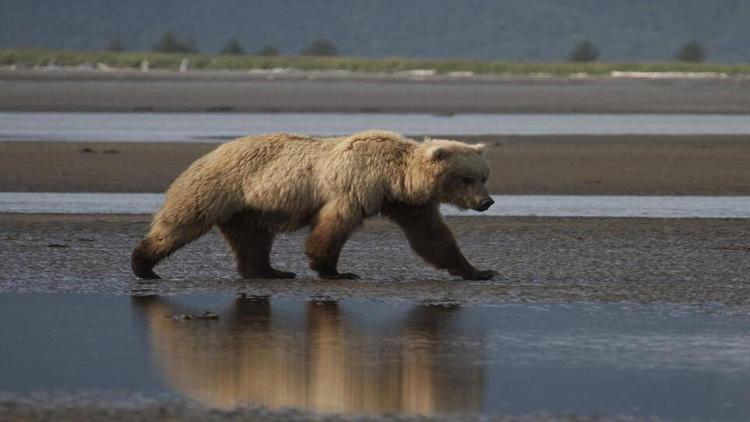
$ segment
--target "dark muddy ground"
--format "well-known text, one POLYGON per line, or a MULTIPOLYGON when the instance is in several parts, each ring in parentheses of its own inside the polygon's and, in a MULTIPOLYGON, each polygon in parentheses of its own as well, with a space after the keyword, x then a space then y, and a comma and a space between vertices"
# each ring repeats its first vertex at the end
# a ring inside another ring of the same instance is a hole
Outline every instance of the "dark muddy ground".
POLYGON ((548 300, 622 301, 706 304, 715 303, 744 307, 750 304, 750 222, 742 219, 521 218, 453 217, 447 219, 456 232, 465 254, 477 267, 499 270, 500 276, 492 282, 465 282, 425 266, 410 250, 404 238, 394 225, 383 219, 372 219, 346 244, 339 269, 360 274, 362 281, 318 281, 308 267, 303 252, 304 231, 278 236, 271 259, 278 268, 299 273, 299 279, 291 281, 240 281, 224 242, 215 231, 179 251, 156 270, 167 279, 158 283, 135 282, 129 270, 129 251, 147 231, 149 216, 26 215, 5 213, 0 220, 0 263, 0 292, 89 292, 127 294, 134 289, 162 293, 216 292, 221 291, 300 296, 324 295, 332 298, 443 299, 467 301, 548 300))
MULTIPOLYGON (((447 137, 472 142, 484 142, 489 146, 485 155, 493 166, 487 188, 494 194, 731 195, 747 195, 750 191, 750 136, 693 135, 689 136, 619 135, 561 136, 512 136, 488 135, 447 137)), ((0 180, 0 191, 65 192, 163 192, 179 173, 183 171, 197 158, 215 148, 217 144, 161 143, 26 142, 0 142, 0 167, 4 176, 0 180)))

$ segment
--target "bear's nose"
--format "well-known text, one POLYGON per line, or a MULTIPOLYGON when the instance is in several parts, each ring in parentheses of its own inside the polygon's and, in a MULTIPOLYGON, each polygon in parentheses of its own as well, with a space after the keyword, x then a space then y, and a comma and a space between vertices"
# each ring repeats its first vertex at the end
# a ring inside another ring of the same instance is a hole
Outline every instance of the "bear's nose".
POLYGON ((480 211, 484 211, 494 204, 494 200, 493 200, 490 198, 484 200, 480 203, 480 207, 477 209, 480 211))

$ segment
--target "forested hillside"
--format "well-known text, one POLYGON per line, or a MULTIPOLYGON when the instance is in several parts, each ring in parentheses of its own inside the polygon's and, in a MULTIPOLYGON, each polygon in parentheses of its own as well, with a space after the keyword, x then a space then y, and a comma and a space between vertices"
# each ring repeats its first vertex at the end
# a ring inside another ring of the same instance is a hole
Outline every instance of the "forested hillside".
POLYGON ((337 0, 1 0, 0 5, 0 47, 43 47, 73 49, 102 49, 118 33, 127 49, 150 49, 166 31, 171 30, 184 37, 194 38, 201 52, 217 52, 234 36, 246 51, 253 52, 268 44, 278 48, 282 54, 296 54, 315 38, 323 37, 332 41, 343 55, 368 56, 447 57, 550 61, 564 60, 573 46, 582 39, 590 39, 601 51, 601 59, 611 61, 670 60, 683 43, 694 38, 705 46, 710 61, 748 62, 750 58, 750 0, 337 0))

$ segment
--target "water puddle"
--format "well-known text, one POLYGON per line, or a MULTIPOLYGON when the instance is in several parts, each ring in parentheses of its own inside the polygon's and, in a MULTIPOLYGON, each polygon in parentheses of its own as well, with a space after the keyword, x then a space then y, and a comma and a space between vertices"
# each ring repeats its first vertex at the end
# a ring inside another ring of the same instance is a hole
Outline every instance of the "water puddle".
POLYGON ((750 389, 750 316, 729 316, 704 309, 664 305, 584 304, 511 304, 488 306, 403 301, 331 300, 300 300, 224 295, 202 296, 110 296, 55 294, 1 294, 0 299, 0 338, 0 393, 51 392, 61 394, 121 392, 149 397, 177 396, 211 410, 262 406, 270 409, 297 408, 315 412, 356 413, 476 414, 484 415, 537 413, 654 416, 677 420, 690 419, 746 420, 750 413, 747 393, 750 389))
MULTIPOLYGON (((551 217, 637 217, 660 218, 750 218, 750 196, 615 196, 573 195, 493 195, 496 204, 486 212, 461 211, 449 206, 444 206, 441 211, 448 216, 528 216, 551 217)), ((52 193, 0 192, 0 213, 59 213, 66 214, 77 213, 100 214, 149 214, 155 212, 163 202, 163 195, 154 193, 52 193)))
POLYGON ((9 140, 156 142, 215 142, 252 134, 287 132, 323 135, 341 135, 374 128, 386 129, 408 134, 475 135, 562 135, 566 134, 597 135, 630 134, 674 135, 721 134, 750 134, 750 115, 669 114, 459 114, 448 116, 425 114, 331 113, 55 113, 29 112, 0 112, 0 139, 9 140))

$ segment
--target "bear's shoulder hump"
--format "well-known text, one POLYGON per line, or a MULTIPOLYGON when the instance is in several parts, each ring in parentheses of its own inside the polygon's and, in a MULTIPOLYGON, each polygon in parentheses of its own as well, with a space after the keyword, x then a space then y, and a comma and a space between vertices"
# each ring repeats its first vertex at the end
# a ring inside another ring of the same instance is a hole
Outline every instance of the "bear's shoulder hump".
POLYGON ((359 145, 377 145, 379 148, 389 144, 394 145, 404 146, 416 144, 416 142, 397 133, 389 131, 379 130, 369 130, 356 133, 342 139, 340 145, 344 149, 351 149, 359 145))

